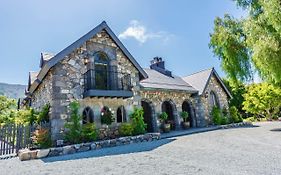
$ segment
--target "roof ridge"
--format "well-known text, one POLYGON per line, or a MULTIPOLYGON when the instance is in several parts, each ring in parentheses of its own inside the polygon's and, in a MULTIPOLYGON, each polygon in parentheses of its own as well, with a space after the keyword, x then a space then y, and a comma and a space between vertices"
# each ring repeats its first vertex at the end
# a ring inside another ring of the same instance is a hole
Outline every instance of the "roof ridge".
POLYGON ((212 70, 215 68, 213 67, 209 68, 207 68, 194 73, 184 76, 181 77, 184 78, 191 76, 195 74, 201 73, 205 71, 213 69, 212 70))

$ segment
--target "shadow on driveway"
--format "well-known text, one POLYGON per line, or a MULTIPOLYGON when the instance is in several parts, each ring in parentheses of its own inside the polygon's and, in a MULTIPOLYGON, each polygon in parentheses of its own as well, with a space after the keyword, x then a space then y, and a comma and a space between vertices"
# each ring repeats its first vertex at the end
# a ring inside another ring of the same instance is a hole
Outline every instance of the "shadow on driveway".
POLYGON ((281 129, 281 128, 273 128, 275 129, 271 129, 270 131, 277 132, 279 131, 280 133, 281 129))
POLYGON ((97 157, 102 157, 115 155, 126 154, 141 152, 151 151, 161 146, 169 143, 177 139, 162 139, 160 140, 149 142, 144 142, 131 144, 127 145, 119 146, 108 148, 104 148, 102 149, 89 151, 78 153, 66 155, 54 157, 50 157, 42 159, 41 160, 45 163, 50 163, 60 161, 72 160, 79 159, 97 157))

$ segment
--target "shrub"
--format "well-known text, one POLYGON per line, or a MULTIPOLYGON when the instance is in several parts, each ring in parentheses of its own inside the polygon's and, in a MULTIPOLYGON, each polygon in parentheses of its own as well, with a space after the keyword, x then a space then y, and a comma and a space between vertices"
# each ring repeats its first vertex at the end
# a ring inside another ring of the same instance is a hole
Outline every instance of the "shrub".
POLYGON ((180 115, 183 119, 184 122, 186 122, 189 117, 189 113, 186 111, 182 111, 180 114, 180 115))
POLYGON ((51 105, 47 104, 46 105, 45 104, 40 112, 39 112, 37 121, 38 123, 43 122, 49 122, 49 112, 50 106, 51 105))
POLYGON ((79 107, 79 103, 77 102, 74 102, 70 103, 70 111, 71 109, 70 116, 70 121, 65 124, 65 127, 67 130, 65 134, 65 140, 70 143, 79 143, 81 140, 81 127, 80 120, 81 122, 81 117, 78 113, 79 107))
POLYGON ((238 110, 235 106, 231 106, 229 109, 230 115, 232 122, 237 123, 242 121, 242 117, 241 116, 238 112, 238 110))
POLYGON ((219 125, 221 124, 221 118, 222 118, 220 109, 218 107, 214 106, 211 112, 212 119, 214 124, 219 125))
POLYGON ((159 116, 159 117, 161 121, 161 122, 166 123, 166 122, 168 118, 168 114, 166 112, 162 112, 159 116))
POLYGON ((114 120, 112 111, 107 107, 106 106, 102 108, 101 113, 101 123, 104 124, 111 125, 114 120))
POLYGON ((49 129, 44 128, 40 128, 36 130, 35 130, 33 138, 33 143, 39 147, 40 148, 48 148, 52 146, 51 136, 50 135, 49 129))
POLYGON ((130 116, 132 119, 133 135, 145 134, 147 125, 144 121, 144 120, 143 116, 144 112, 142 108, 135 108, 133 112, 130 116))
POLYGON ((92 141, 97 140, 98 133, 96 129, 96 127, 94 123, 89 123, 82 125, 81 135, 83 143, 84 142, 88 142, 92 141))
POLYGON ((118 130, 120 135, 123 136, 131 136, 133 133, 134 129, 131 123, 123 123, 119 126, 118 130))
POLYGON ((220 123, 221 125, 225 125, 228 124, 228 118, 226 116, 222 116, 220 119, 220 123))

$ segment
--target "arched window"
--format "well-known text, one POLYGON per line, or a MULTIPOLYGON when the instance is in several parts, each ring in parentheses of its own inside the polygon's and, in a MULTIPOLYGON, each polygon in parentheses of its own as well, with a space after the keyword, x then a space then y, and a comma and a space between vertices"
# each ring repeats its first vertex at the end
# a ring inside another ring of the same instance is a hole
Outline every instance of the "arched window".
POLYGON ((127 122, 126 121, 126 112, 124 106, 120 106, 119 108, 118 106, 117 113, 117 123, 127 122))
POLYGON ((82 117, 82 121, 83 119, 82 123, 84 124, 89 123, 93 123, 94 121, 94 114, 93 110, 89 107, 87 107, 83 110, 82 117))
POLYGON ((220 106, 219 107, 219 102, 216 94, 212 91, 210 93, 211 106, 214 107, 215 106, 219 108, 220 106))
POLYGON ((105 90, 109 88, 108 86, 109 84, 109 73, 108 75, 109 67, 109 60, 107 55, 103 52, 97 52, 93 55, 94 57, 94 63, 95 77, 95 81, 96 89, 98 89, 105 90))

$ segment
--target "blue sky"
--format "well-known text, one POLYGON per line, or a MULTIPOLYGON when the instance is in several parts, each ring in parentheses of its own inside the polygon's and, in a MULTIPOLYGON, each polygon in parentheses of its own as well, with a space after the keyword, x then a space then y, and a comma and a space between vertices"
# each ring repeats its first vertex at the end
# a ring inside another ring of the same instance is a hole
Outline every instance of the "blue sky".
POLYGON ((220 68, 219 60, 214 57, 208 46, 209 40, 209 33, 212 32, 214 19, 218 16, 222 17, 226 13, 232 14, 236 17, 240 17, 246 14, 242 10, 237 8, 234 2, 230 0, 138 0, 124 0, 120 1, 114 0, 48 0, 27 0, 23 1, 19 0, 1 0, 0 5, 0 82, 18 84, 27 84, 28 76, 28 71, 35 71, 39 70, 40 53, 44 51, 47 52, 57 53, 89 31, 104 20, 111 28, 139 63, 144 67, 148 67, 151 59, 156 56, 162 57, 166 62, 166 67, 176 74, 182 76, 211 67, 215 67, 220 75, 224 75, 220 68))

